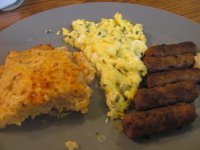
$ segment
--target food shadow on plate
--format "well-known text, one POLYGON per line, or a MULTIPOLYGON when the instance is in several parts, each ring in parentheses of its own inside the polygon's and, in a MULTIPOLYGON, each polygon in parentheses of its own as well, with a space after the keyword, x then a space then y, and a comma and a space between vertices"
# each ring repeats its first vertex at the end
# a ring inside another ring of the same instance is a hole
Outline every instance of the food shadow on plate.
POLYGON ((88 112, 89 113, 85 114, 85 118, 89 120, 95 120, 103 116, 104 117, 106 117, 107 111, 108 113, 108 108, 106 104, 106 100, 104 92, 101 88, 99 83, 100 83, 99 79, 97 76, 94 81, 90 86, 93 90, 93 92, 91 97, 91 101, 89 105, 88 112))
POLYGON ((200 100, 199 102, 200 97, 200 96, 194 101, 196 102, 190 103, 190 104, 195 107, 196 107, 196 111, 197 117, 194 122, 188 125, 186 125, 180 128, 174 129, 167 131, 159 133, 155 133, 149 136, 147 136, 131 140, 139 144, 147 145, 152 143, 155 142, 159 142, 159 141, 164 139, 166 138, 170 138, 170 139, 172 138, 184 136, 187 137, 187 135, 198 130, 200 127, 200 110, 199 106, 200 100))
POLYGON ((176 137, 187 136, 187 134, 189 134, 195 130, 192 125, 189 125, 179 128, 168 131, 167 131, 160 133, 156 133, 149 136, 147 136, 135 139, 132 139, 132 141, 138 143, 138 144, 147 145, 155 142, 159 142, 159 141, 164 139, 166 138, 175 139, 176 137))
POLYGON ((200 127, 200 110, 199 106, 200 100, 199 102, 200 97, 200 96, 195 100, 196 101, 190 104, 196 108, 196 109, 197 118, 196 119, 192 124, 187 125, 180 128, 174 129, 167 131, 159 133, 152 134, 151 136, 142 137, 137 139, 134 139, 133 141, 139 144, 145 144, 143 145, 149 144, 153 142, 158 142, 158 141, 163 139, 166 138, 170 138, 185 136, 185 137, 192 132, 193 132, 197 131, 200 127))
POLYGON ((99 84, 99 79, 95 79, 93 83, 89 86, 93 89, 93 94, 92 94, 88 110, 89 111, 85 114, 84 114, 77 112, 66 112, 66 115, 61 118, 57 118, 56 116, 42 115, 35 117, 34 119, 30 118, 26 119, 22 124, 21 126, 11 125, 3 129, 0 129, 0 132, 7 132, 5 133, 14 132, 22 132, 26 131, 28 132, 36 130, 40 130, 48 128, 54 126, 60 126, 64 125, 73 126, 82 124, 87 120, 95 120, 103 116, 106 116, 107 110, 108 112, 107 107, 105 103, 105 98, 103 92, 100 88, 99 84))
MULTIPOLYGON (((194 133, 199 131, 200 127, 200 96, 195 100, 196 101, 189 104, 193 106, 194 106, 196 110, 197 117, 194 122, 188 125, 186 125, 180 128, 174 129, 168 131, 157 133, 155 133, 149 136, 145 136, 140 138, 132 139, 130 140, 134 143, 137 143, 139 147, 140 146, 144 146, 149 145, 153 143, 159 143, 165 141, 173 140, 174 139, 178 139, 183 137, 187 137, 194 133)), ((121 138, 119 138, 117 143, 119 147, 123 147, 123 143, 119 140, 121 140, 121 138)), ((124 137, 127 138, 129 137, 124 137)))
POLYGON ((147 43, 147 47, 148 47, 152 46, 153 42, 152 41, 152 35, 150 33, 146 32, 144 32, 144 34, 146 37, 147 40, 148 38, 146 45, 147 43))
MULTIPOLYGON (((192 124, 194 130, 200 128, 200 94, 195 100, 194 102, 190 103, 192 107, 193 106, 195 109, 195 111, 197 115, 197 118, 196 119, 192 124)), ((199 88, 200 90, 200 85, 199 88)))
POLYGON ((29 132, 37 130, 41 130, 49 128, 53 126, 61 126, 67 124, 65 125, 69 125, 73 126, 77 124, 81 124, 84 122, 84 118, 83 114, 76 112, 69 112, 65 117, 61 118, 57 118, 56 116, 42 115, 38 116, 35 118, 34 119, 30 118, 27 119, 23 122, 22 122, 21 126, 14 125, 10 125, 5 128, 1 129, 0 130, 1 133, 7 133, 12 132, 10 133, 17 132, 29 132))
POLYGON ((190 125, 188 125, 179 129, 175 129, 173 130, 160 133, 156 133, 151 135, 151 136, 142 137, 134 139, 130 139, 124 135, 122 136, 121 134, 116 140, 115 145, 117 145, 118 149, 130 149, 130 142, 133 146, 134 144, 134 149, 149 149, 145 146, 151 146, 152 144, 159 143, 168 143, 168 141, 175 140, 184 137, 186 137, 194 131, 193 127, 190 125))
POLYGON ((71 52, 82 52, 80 50, 68 44, 63 42, 63 45, 67 47, 67 49, 71 52))

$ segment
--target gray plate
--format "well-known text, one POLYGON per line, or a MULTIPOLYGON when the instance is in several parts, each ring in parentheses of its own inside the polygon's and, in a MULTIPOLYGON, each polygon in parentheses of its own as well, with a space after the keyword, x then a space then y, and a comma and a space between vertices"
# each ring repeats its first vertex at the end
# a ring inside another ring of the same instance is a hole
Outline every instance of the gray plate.
MULTIPOLYGON (((34 120, 30 119, 26 120, 21 127, 11 126, 4 129, 0 130, 0 150, 65 150, 64 142, 69 139, 74 139, 80 144, 82 150, 133 150, 166 150, 170 149, 193 150, 199 150, 200 146, 200 117, 190 126, 170 132, 154 135, 149 139, 144 139, 133 141, 127 138, 121 133, 111 127, 111 124, 105 124, 105 118, 107 109, 103 92, 98 88, 94 86, 95 82, 92 86, 94 90, 88 113, 84 115, 77 113, 72 113, 66 118, 60 120, 53 117, 43 116, 38 117, 34 120), (95 132, 99 132, 105 135, 107 140, 101 144, 96 141, 95 132), (42 123, 44 119, 47 123, 42 123)), ((64 44, 61 37, 56 36, 55 33, 45 34, 45 30, 49 29, 55 32, 62 27, 70 27, 71 22, 76 19, 81 18, 96 21, 103 17, 112 17, 116 11, 123 13, 124 18, 128 19, 135 23, 142 23, 144 26, 144 31, 147 37, 148 45, 164 43, 173 43, 190 40, 195 42, 200 48, 200 25, 179 16, 156 9, 137 5, 118 3, 88 3, 58 8, 41 13, 25 19, 0 32, 0 61, 3 63, 7 54, 11 48, 21 50, 26 49, 38 44, 50 43, 56 46, 60 46, 64 44)), ((195 102, 197 114, 200 114, 200 105, 199 99, 195 102)))

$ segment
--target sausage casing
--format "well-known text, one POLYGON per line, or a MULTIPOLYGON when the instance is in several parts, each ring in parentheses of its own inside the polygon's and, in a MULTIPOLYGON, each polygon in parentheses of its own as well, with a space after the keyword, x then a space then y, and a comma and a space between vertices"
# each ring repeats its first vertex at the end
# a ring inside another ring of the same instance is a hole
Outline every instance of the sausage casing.
POLYGON ((184 42, 176 44, 164 45, 166 44, 160 45, 152 46, 145 52, 145 56, 152 56, 156 57, 165 56, 172 56, 184 54, 195 54, 196 50, 197 50, 197 46, 192 42, 188 41, 189 42, 184 42))
POLYGON ((145 65, 147 68, 148 72, 152 72, 167 71, 173 69, 181 69, 193 67, 195 63, 195 60, 194 55, 190 54, 185 54, 183 55, 174 56, 158 57, 147 57, 149 56, 144 57, 143 61, 145 65))
POLYGON ((154 73, 147 75, 146 80, 146 84, 148 88, 163 86, 167 84, 169 84, 183 81, 187 81, 195 83, 200 83, 200 69, 196 68, 188 68, 190 69, 173 70, 168 71, 164 72, 160 72, 154 73))
POLYGON ((196 117, 196 115, 194 107, 190 106, 189 104, 183 103, 178 103, 180 104, 173 105, 171 106, 158 108, 146 111, 137 112, 133 112, 125 115, 122 122, 123 122, 123 129, 126 136, 130 138, 136 138, 151 134, 153 133, 167 131, 171 129, 173 129, 181 127, 194 121, 196 117))
POLYGON ((133 100, 133 104, 134 104, 136 110, 145 110, 157 107, 170 105, 173 104, 180 102, 191 102, 195 100, 198 96, 199 94, 199 90, 198 86, 191 82, 189 82, 183 81, 185 82, 180 82, 173 84, 169 84, 165 86, 152 88, 146 89, 138 89, 135 96, 133 100))

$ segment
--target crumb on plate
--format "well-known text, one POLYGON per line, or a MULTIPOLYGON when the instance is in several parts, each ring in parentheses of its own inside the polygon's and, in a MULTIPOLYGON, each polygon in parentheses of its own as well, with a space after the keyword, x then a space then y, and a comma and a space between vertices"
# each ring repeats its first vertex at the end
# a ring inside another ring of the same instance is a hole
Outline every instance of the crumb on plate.
POLYGON ((68 150, 74 150, 80 148, 79 144, 75 141, 71 140, 69 140, 65 142, 65 145, 68 150))
POLYGON ((61 31, 59 29, 56 33, 56 35, 60 35, 61 31))
POLYGON ((96 138, 99 143, 103 143, 106 139, 106 136, 100 133, 101 132, 96 132, 96 138))

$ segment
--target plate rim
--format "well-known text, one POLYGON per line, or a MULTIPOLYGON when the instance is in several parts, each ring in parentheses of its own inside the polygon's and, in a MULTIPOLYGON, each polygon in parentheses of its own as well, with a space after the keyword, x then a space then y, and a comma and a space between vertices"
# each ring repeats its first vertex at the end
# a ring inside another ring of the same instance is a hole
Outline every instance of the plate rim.
POLYGON ((141 7, 145 9, 156 10, 161 12, 159 13, 169 13, 167 14, 172 15, 178 17, 180 18, 178 19, 183 19, 183 20, 191 23, 195 25, 200 27, 200 23, 196 22, 195 21, 184 16, 182 16, 178 14, 165 10, 158 8, 153 7, 145 5, 138 4, 126 2, 88 2, 84 3, 80 3, 76 4, 66 5, 59 7, 54 8, 39 12, 30 16, 28 16, 19 20, 18 20, 12 24, 11 24, 5 28, 0 31, 0 33, 10 29, 11 28, 16 25, 20 22, 20 23, 26 20, 26 19, 30 19, 32 17, 36 17, 36 16, 44 13, 48 13, 52 11, 55 11, 57 9, 61 9, 66 8, 67 10, 67 7, 80 7, 84 5, 89 5, 93 4, 98 5, 106 4, 117 5, 124 5, 129 4, 133 6, 141 7))

